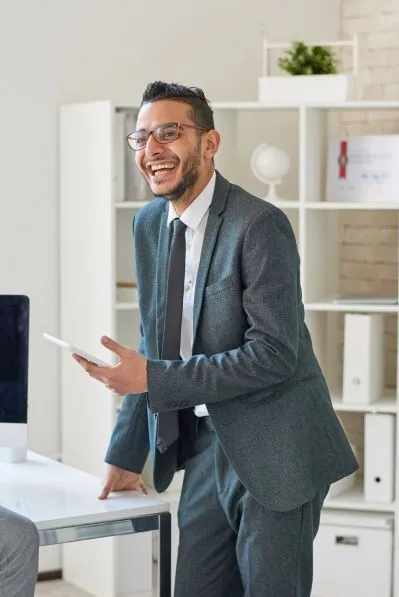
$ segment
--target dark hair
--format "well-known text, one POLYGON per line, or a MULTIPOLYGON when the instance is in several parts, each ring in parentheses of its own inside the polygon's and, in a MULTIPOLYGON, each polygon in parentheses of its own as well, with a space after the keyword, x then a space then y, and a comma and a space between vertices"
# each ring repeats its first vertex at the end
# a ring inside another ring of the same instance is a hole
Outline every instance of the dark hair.
POLYGON ((143 94, 141 105, 152 102, 164 99, 178 101, 189 105, 191 109, 191 119, 198 127, 202 127, 208 130, 214 130, 214 124, 213 111, 201 88, 193 87, 188 87, 175 83, 168 83, 161 81, 156 81, 148 84, 143 94))

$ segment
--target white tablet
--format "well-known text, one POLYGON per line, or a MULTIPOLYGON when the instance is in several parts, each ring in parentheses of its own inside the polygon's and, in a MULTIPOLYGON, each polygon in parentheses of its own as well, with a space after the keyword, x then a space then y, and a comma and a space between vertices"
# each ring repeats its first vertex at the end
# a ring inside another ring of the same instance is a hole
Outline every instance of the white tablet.
POLYGON ((43 337, 59 346, 68 350, 75 354, 84 358, 94 364, 98 366, 104 366, 109 367, 111 365, 84 351, 75 346, 68 343, 60 339, 50 335, 46 333, 43 333, 43 337))

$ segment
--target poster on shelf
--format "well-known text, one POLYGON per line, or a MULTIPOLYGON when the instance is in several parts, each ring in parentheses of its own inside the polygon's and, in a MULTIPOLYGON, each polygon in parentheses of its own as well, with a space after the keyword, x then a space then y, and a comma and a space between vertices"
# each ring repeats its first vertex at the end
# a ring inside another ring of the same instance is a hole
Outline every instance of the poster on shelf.
POLYGON ((389 203, 399 203, 399 135, 374 135, 331 139, 328 148, 328 156, 326 201, 339 201, 389 203))

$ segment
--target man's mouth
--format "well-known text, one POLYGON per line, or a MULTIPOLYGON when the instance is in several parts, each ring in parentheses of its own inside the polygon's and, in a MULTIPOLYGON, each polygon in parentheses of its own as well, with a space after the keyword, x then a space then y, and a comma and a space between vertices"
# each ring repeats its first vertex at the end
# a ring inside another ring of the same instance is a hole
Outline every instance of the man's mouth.
POLYGON ((177 166, 172 162, 168 162, 155 162, 147 164, 147 169, 150 175, 156 179, 161 179, 168 175, 170 171, 171 171, 177 166))

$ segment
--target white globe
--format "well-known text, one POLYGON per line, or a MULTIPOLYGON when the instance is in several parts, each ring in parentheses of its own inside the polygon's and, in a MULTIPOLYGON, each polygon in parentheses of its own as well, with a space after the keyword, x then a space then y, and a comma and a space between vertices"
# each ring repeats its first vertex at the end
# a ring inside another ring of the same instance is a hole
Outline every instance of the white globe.
POLYGON ((290 166, 290 161, 286 152, 279 148, 263 143, 256 148, 253 153, 251 159, 251 168, 254 175, 262 182, 270 184, 271 183, 279 183, 289 170, 290 166))

